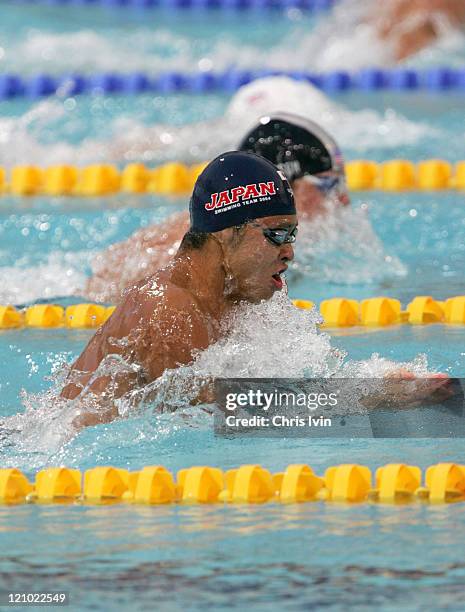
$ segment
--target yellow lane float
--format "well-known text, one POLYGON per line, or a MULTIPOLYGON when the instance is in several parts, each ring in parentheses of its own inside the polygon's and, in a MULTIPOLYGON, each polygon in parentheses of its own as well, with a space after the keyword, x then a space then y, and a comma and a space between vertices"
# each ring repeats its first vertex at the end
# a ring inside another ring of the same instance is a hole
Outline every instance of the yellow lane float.
POLYGON ((23 313, 19 311, 10 305, 0 305, 0 329, 6 329, 17 328, 22 326, 24 322, 23 313))
POLYGON ((145 193, 147 190, 147 186, 151 177, 150 172, 143 164, 137 163, 126 165, 121 175, 121 190, 130 193, 145 193))
POLYGON ((96 164, 83 168, 79 175, 79 180, 76 186, 76 194, 86 196, 102 196, 114 194, 120 190, 120 175, 116 167, 108 164, 96 164))
POLYGON ((26 309, 25 314, 25 324, 29 327, 39 327, 48 328, 61 326, 64 321, 64 309, 62 306, 49 304, 37 304, 26 309))
POLYGON ((452 185, 452 167, 450 163, 442 160, 426 160, 418 163, 418 187, 422 190, 438 190, 449 189, 452 185))
POLYGON ((79 304, 67 307, 65 315, 66 325, 73 328, 92 328, 99 327, 104 321, 106 314, 106 308, 103 306, 95 304, 79 304))
POLYGON ((230 470, 225 474, 226 487, 221 493, 219 499, 224 502, 243 503, 263 503, 272 499, 275 495, 275 487, 271 473, 267 470, 258 465, 244 465, 237 469, 230 470))
POLYGON ((17 469, 0 469, 0 504, 6 504, 21 503, 25 501, 27 497, 32 491, 33 487, 26 477, 17 469))
POLYGON ((35 500, 43 502, 74 500, 81 495, 81 482, 82 478, 80 470, 74 469, 70 469, 62 467, 44 469, 37 473, 35 482, 34 495, 35 500))
POLYGON ((45 194, 56 196, 71 195, 77 185, 79 172, 77 168, 69 165, 62 165, 60 166, 53 166, 46 169, 44 173, 44 177, 43 190, 45 194))
POLYGON ((84 475, 83 495, 84 501, 94 502, 117 501, 123 499, 123 495, 129 490, 129 474, 128 470, 111 467, 96 467, 86 471, 84 475))
POLYGON ((346 327, 356 325, 359 321, 359 303, 355 300, 340 298, 335 298, 328 300, 321 301, 320 310, 321 314, 324 320, 324 325, 332 327, 346 327))
POLYGON ((347 184, 350 190, 368 190, 375 189, 377 185, 378 168, 378 164, 372 161, 366 160, 355 160, 357 161, 348 162, 345 167, 347 184))
POLYGON ((431 296, 419 296, 414 298, 407 306, 408 318, 409 323, 414 324, 436 323, 444 320, 444 310, 442 304, 433 299, 431 296))
POLYGON ((157 504, 165 504, 177 501, 178 490, 174 481, 172 474, 162 466, 146 466, 139 472, 132 496, 132 500, 136 503, 157 504))
POLYGON ((180 195, 188 193, 192 190, 193 184, 189 169, 184 164, 173 162, 160 167, 152 171, 150 180, 146 189, 152 193, 156 193, 164 195, 180 195))
POLYGON ((361 317, 361 324, 367 326, 386 326, 401 323, 404 319, 401 312, 401 306, 400 301, 392 298, 381 297, 362 300, 360 309, 361 317))
POLYGON ((410 190, 416 187, 415 172, 415 167, 412 162, 405 160, 390 160, 381 165, 380 170, 380 179, 379 186, 382 190, 389 191, 401 191, 410 190))
POLYGON ((17 166, 12 169, 11 174, 9 188, 12 194, 23 196, 29 196, 41 193, 43 181, 43 170, 35 166, 17 166))
POLYGON ((331 467, 326 470, 324 478, 327 491, 327 500, 332 501, 357 502, 366 501, 371 488, 371 472, 368 467, 354 464, 346 464, 333 467, 331 467))
POLYGON ((377 469, 375 478, 376 480, 376 488, 372 493, 372 499, 382 502, 411 501, 419 488, 421 483, 421 471, 419 467, 402 464, 389 464, 377 469))

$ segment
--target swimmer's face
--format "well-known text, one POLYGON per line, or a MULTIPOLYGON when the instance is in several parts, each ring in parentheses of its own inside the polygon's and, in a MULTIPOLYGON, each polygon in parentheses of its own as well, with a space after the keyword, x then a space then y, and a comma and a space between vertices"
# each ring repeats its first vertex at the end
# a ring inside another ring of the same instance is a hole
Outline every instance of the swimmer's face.
MULTIPOLYGON (((306 177, 294 180, 292 186, 297 210, 301 218, 310 219, 326 213, 327 212, 326 201, 327 197, 335 197, 338 202, 342 205, 346 205, 350 203, 348 194, 344 191, 340 192, 333 190, 327 194, 309 181, 306 177)), ((330 172, 326 172, 315 175, 316 178, 321 177, 332 177, 336 175, 330 172)))
POLYGON ((294 258, 294 251, 291 243, 275 245, 264 235, 263 231, 268 229, 277 230, 291 230, 297 226, 297 217, 293 215, 284 215, 267 217, 255 220, 237 230, 231 228, 221 232, 225 259, 225 266, 228 276, 232 277, 230 295, 235 298, 249 301, 254 303, 271 298, 274 293, 282 289, 284 284, 281 276, 287 268, 288 262, 294 258))

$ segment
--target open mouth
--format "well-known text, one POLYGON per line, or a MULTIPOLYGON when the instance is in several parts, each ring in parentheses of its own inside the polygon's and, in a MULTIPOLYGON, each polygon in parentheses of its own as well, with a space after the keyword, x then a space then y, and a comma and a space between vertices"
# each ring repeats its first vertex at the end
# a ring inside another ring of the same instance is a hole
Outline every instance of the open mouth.
POLYGON ((281 275, 284 271, 283 269, 283 271, 276 273, 272 275, 273 282, 277 289, 280 290, 282 289, 284 284, 283 279, 281 276, 281 275))

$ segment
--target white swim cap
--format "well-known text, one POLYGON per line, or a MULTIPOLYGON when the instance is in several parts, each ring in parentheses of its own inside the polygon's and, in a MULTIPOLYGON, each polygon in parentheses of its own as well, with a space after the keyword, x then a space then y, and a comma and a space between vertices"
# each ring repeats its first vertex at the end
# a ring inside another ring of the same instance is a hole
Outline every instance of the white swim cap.
POLYGON ((277 76, 258 79, 240 88, 231 101, 226 112, 227 116, 236 118, 242 122, 247 121, 251 123, 262 116, 282 112, 292 113, 309 119, 318 120, 322 113, 332 110, 334 106, 323 93, 310 83, 296 80, 283 76, 277 76))

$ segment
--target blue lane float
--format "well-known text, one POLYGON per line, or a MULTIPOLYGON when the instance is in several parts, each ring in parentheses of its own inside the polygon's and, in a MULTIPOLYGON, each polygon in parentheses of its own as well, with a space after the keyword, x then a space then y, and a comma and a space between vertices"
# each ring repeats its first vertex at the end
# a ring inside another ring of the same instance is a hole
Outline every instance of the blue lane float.
POLYGON ((278 10, 283 11, 295 9, 305 12, 316 13, 330 11, 337 0, 10 0, 17 4, 43 4, 57 6, 101 6, 108 9, 129 8, 141 10, 152 9, 159 9, 172 11, 185 10, 200 10, 198 9, 233 11, 256 10, 278 10))
POLYGON ((364 69, 354 73, 339 70, 321 74, 298 71, 289 72, 264 69, 256 71, 232 69, 222 73, 204 72, 188 74, 175 71, 168 71, 155 76, 139 72, 124 74, 109 72, 90 75, 72 74, 57 76, 38 74, 28 77, 21 77, 12 73, 0 74, 0 101, 23 96, 38 98, 57 94, 62 97, 81 94, 102 95, 123 95, 153 93, 161 95, 182 93, 201 94, 213 92, 230 94, 253 80, 264 77, 282 75, 314 84, 328 94, 337 94, 356 90, 364 92, 387 90, 398 92, 413 92, 421 90, 439 93, 454 92, 465 93, 465 68, 454 69, 445 67, 416 70, 408 68, 381 69, 377 68, 364 69))

